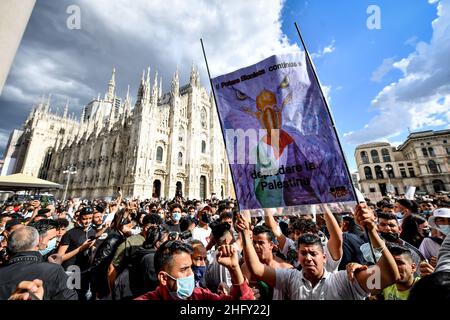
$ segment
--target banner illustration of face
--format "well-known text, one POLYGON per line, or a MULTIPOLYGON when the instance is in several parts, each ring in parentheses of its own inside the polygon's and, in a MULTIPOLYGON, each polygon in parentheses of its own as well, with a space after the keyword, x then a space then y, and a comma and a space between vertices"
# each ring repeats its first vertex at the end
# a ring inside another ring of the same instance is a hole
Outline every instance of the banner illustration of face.
POLYGON ((313 77, 311 68, 307 65, 303 51, 292 54, 272 56, 252 66, 212 79, 220 119, 237 196, 241 209, 266 208, 353 201, 354 197, 343 157, 318 85, 313 77))

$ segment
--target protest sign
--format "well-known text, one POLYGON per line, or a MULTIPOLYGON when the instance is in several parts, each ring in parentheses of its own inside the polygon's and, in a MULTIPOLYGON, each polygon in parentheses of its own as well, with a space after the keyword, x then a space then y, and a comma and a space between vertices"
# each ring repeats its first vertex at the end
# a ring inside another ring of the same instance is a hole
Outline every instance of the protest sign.
POLYGON ((346 202, 355 200, 351 182, 332 122, 319 87, 304 52, 299 51, 291 54, 275 55, 251 66, 212 79, 219 117, 227 151, 240 209, 270 208, 325 203, 346 202))

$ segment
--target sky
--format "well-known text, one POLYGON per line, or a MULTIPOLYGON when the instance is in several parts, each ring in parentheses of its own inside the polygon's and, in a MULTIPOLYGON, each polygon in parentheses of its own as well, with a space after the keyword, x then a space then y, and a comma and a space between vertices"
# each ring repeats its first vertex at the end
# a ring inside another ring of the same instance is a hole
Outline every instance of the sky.
POLYGON ((62 113, 65 103, 69 101, 69 110, 79 118, 83 106, 99 93, 103 96, 110 78, 112 67, 116 68, 117 95, 124 97, 129 84, 135 98, 143 68, 151 67, 152 82, 156 71, 163 82, 163 91, 168 91, 173 73, 178 67, 181 85, 187 83, 192 63, 199 68, 202 85, 211 90, 199 38, 203 39, 212 77, 253 64, 273 54, 292 51, 302 46, 293 22, 298 23, 329 104, 351 172, 356 170, 354 151, 358 144, 384 140, 398 146, 412 131, 448 129, 450 121, 450 0, 266 0, 227 0, 164 0, 37 0, 36 4, 15 59, 0 99, 0 155, 4 152, 11 130, 20 128, 33 106, 50 93, 52 110, 62 113), (375 5, 380 18, 375 28, 369 28, 375 16, 371 5, 375 5), (68 22, 80 22, 80 28, 68 28, 68 22))

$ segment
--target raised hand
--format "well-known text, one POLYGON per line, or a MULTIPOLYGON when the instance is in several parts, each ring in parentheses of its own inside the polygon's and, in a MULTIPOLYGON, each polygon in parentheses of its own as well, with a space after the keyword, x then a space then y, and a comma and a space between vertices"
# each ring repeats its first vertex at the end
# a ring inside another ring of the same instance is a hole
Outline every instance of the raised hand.
POLYGON ((218 263, 228 268, 235 268, 239 267, 239 260, 237 252, 233 245, 223 245, 218 248, 217 259, 218 263))
POLYGON ((355 220, 357 224, 364 228, 367 228, 367 230, 371 230, 375 228, 376 228, 375 221, 376 219, 374 214, 372 210, 364 202, 356 206, 355 216, 355 220))

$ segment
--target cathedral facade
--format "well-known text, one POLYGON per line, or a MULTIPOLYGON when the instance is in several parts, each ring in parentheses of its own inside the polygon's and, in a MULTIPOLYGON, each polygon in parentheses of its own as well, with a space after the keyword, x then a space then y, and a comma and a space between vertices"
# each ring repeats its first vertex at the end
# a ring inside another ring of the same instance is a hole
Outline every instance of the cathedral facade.
MULTIPOLYGON (((9 173, 23 173, 56 182, 65 186, 69 177, 67 196, 87 198, 113 196, 120 186, 124 196, 146 198, 157 197, 172 198, 177 194, 190 199, 208 199, 213 192, 219 197, 230 197, 234 192, 219 122, 213 98, 200 83, 198 70, 192 66, 189 84, 180 87, 178 71, 173 75, 170 91, 163 94, 157 72, 152 82, 149 68, 143 73, 134 107, 128 90, 124 100, 116 97, 115 69, 104 97, 95 99, 87 104, 79 120, 68 114, 67 104, 61 116, 50 110, 50 100, 39 103, 30 113, 21 132, 17 130, 11 136, 4 160, 9 163, 9 173)), ((61 198, 64 188, 55 194, 61 198)))

